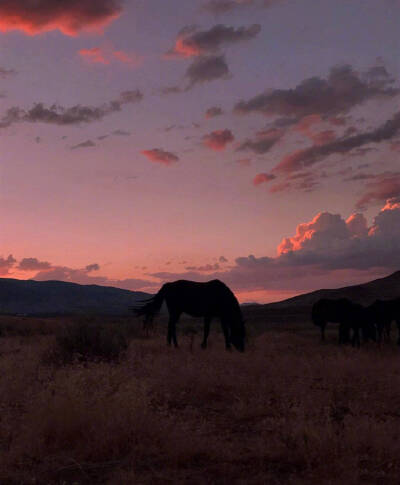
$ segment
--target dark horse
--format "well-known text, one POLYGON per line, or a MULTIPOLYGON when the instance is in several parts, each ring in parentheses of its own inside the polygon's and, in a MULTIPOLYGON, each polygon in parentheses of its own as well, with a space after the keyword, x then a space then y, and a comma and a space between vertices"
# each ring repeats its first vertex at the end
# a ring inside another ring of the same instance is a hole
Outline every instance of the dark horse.
POLYGON ((313 323, 321 328, 321 339, 325 340, 325 328, 328 322, 339 323, 339 343, 347 343, 349 340, 350 329, 354 331, 351 342, 353 346, 360 346, 359 330, 361 329, 365 340, 370 338, 375 339, 374 327, 368 315, 366 308, 345 298, 340 299, 321 299, 314 304, 312 310, 312 319, 313 323))
POLYGON ((183 312, 195 317, 204 317, 204 337, 201 346, 206 348, 212 318, 216 317, 220 319, 227 349, 231 349, 231 342, 238 351, 244 351, 245 330, 244 323, 239 303, 231 290, 222 282, 218 280, 201 283, 184 280, 179 280, 174 282, 164 284, 158 293, 153 297, 146 301, 144 305, 133 309, 137 316, 145 315, 145 322, 149 322, 159 312, 164 299, 168 308, 169 316, 167 340, 169 345, 173 342, 176 348, 178 345, 176 335, 176 324, 183 312))
POLYGON ((389 300, 377 300, 367 308, 370 318, 376 326, 378 335, 378 341, 381 342, 383 338, 388 341, 390 340, 391 325, 393 320, 395 320, 398 331, 398 338, 397 342, 400 346, 400 298, 389 300))

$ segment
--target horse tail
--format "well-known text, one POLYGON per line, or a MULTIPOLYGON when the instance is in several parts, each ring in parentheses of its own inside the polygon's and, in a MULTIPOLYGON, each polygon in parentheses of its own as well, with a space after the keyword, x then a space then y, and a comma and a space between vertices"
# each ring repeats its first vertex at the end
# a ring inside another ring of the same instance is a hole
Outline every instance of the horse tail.
POLYGON ((156 295, 145 301, 145 305, 131 307, 131 311, 132 310, 136 316, 145 316, 145 324, 151 322, 156 314, 158 314, 160 310, 165 297, 166 284, 164 284, 156 295))

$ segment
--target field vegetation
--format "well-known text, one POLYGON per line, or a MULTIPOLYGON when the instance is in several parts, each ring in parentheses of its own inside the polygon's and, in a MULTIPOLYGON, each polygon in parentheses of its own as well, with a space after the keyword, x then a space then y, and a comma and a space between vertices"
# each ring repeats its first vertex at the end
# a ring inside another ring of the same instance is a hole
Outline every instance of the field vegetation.
POLYGON ((179 350, 168 348, 165 342, 166 322, 164 317, 158 318, 156 327, 148 334, 143 332, 140 320, 91 317, 46 320, 10 317, 0 317, 0 484, 79 484, 108 483, 163 484, 167 483, 270 484, 397 484, 400 473, 400 351, 395 344, 365 344, 359 349, 337 345, 337 331, 333 326, 325 343, 320 343, 318 330, 308 321, 293 323, 273 323, 248 309, 248 344, 245 354, 225 351, 223 337, 214 321, 207 351, 200 348, 202 323, 188 318, 178 325, 179 350))

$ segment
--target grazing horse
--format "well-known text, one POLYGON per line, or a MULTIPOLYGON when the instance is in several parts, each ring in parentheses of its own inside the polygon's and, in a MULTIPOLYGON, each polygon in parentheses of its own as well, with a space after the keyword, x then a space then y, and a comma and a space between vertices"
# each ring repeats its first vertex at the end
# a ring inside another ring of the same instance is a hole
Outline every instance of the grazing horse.
POLYGON ((340 299, 321 299, 314 304, 312 310, 312 320, 315 325, 321 327, 321 340, 325 340, 325 327, 328 322, 339 323, 339 343, 347 343, 349 340, 350 329, 354 330, 351 342, 353 346, 360 346, 359 328, 361 329, 365 340, 369 338, 375 339, 374 328, 370 320, 367 315, 366 309, 361 305, 353 302, 345 298, 340 299))
POLYGON ((201 283, 184 280, 180 280, 164 284, 157 294, 145 302, 144 306, 132 308, 138 316, 145 315, 145 322, 150 322, 159 311, 165 299, 169 314, 167 341, 170 346, 172 340, 176 348, 178 345, 176 335, 176 324, 183 312, 195 317, 204 317, 204 337, 201 346, 206 348, 212 318, 216 317, 220 319, 227 349, 231 349, 231 342, 238 351, 244 351, 245 330, 244 322, 239 304, 232 291, 222 282, 217 280, 201 283))
POLYGON ((400 346, 400 298, 389 300, 377 300, 367 308, 370 320, 376 325, 378 337, 378 342, 382 342, 382 336, 385 341, 390 341, 391 324, 394 319, 398 330, 398 340, 397 342, 400 346))

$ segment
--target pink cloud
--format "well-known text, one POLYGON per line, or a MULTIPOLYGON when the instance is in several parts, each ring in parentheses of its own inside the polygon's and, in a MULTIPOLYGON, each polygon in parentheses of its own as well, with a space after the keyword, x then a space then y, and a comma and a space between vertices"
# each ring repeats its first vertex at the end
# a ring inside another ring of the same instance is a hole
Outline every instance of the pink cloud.
POLYGON ((253 185, 256 186, 261 185, 259 184, 267 183, 270 181, 274 180, 276 177, 275 175, 266 173, 260 173, 256 175, 253 180, 253 185))
POLYGON ((113 48, 105 47, 92 47, 94 48, 82 49, 78 51, 78 52, 81 57, 90 63, 94 64, 98 64, 109 65, 113 61, 118 61, 122 63, 131 67, 136 67, 141 64, 143 59, 138 55, 134 53, 129 53, 122 50, 114 50, 113 48))
POLYGON ((315 145, 323 145, 332 142, 336 139, 336 133, 332 130, 325 130, 320 132, 312 134, 311 137, 315 145))
POLYGON ((90 63, 97 64, 102 64, 107 65, 109 64, 109 60, 105 58, 105 53, 102 49, 98 47, 93 47, 95 48, 86 49, 82 49, 78 51, 79 55, 90 63))
POLYGON ((179 157, 171 152, 169 152, 159 148, 153 148, 155 149, 141 151, 142 154, 147 157, 150 161, 163 164, 167 166, 179 161, 179 157))
POLYGON ((232 142, 235 139, 231 131, 227 129, 223 130, 217 130, 203 136, 203 141, 204 145, 216 151, 221 151, 225 149, 228 143, 232 142))
POLYGON ((114 57, 115 58, 122 63, 126 64, 130 66, 137 66, 141 64, 143 60, 140 56, 134 53, 129 53, 122 50, 114 50, 112 53, 114 57))
POLYGON ((99 31, 121 15, 122 8, 119 0, 77 0, 62 1, 46 0, 5 0, 0 2, 0 31, 5 32, 16 30, 21 31, 28 35, 34 35, 54 30, 60 30, 64 35, 75 36, 81 31, 99 31))

